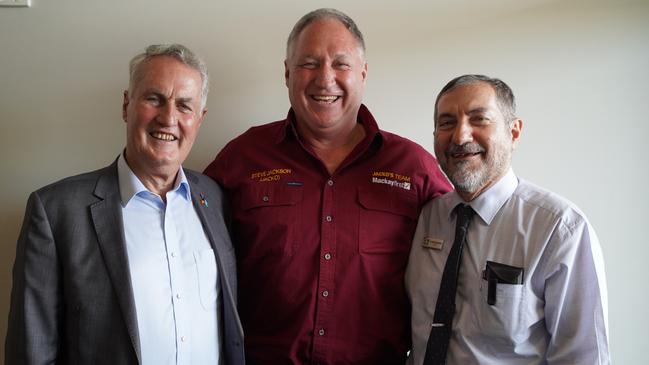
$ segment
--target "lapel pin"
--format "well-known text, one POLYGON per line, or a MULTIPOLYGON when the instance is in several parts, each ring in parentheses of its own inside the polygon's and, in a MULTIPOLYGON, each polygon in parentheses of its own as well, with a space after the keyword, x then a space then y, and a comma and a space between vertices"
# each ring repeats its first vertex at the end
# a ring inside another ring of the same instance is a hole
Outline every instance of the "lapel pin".
POLYGON ((205 207, 207 208, 208 206, 208 202, 204 195, 204 193, 200 193, 200 204, 205 207))

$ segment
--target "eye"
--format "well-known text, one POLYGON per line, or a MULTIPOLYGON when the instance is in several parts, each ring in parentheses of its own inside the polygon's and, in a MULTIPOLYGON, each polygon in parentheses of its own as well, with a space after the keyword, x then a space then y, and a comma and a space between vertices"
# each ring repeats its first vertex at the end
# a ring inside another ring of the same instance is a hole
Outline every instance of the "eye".
POLYGON ((351 69, 351 65, 347 63, 343 62, 339 62, 341 63, 336 64, 336 66, 338 69, 345 70, 349 70, 351 69))
POLYGON ((166 104, 166 100, 165 97, 160 94, 156 92, 149 92, 151 93, 146 93, 143 95, 144 103, 157 108, 164 106, 166 104))
POLYGON ((301 64, 300 65, 301 68, 310 69, 314 69, 317 67, 317 63, 312 61, 306 61, 308 62, 304 62, 301 64))
POLYGON ((454 120, 450 119, 440 119, 437 124, 437 128, 443 130, 447 130, 452 129, 455 123, 454 120))
POLYGON ((191 105, 183 103, 182 103, 178 105, 178 109, 182 112, 185 113, 189 113, 193 112, 191 105))
POLYGON ((474 124, 487 124, 491 121, 490 120, 487 116, 481 114, 477 114, 470 117, 470 122, 474 124))

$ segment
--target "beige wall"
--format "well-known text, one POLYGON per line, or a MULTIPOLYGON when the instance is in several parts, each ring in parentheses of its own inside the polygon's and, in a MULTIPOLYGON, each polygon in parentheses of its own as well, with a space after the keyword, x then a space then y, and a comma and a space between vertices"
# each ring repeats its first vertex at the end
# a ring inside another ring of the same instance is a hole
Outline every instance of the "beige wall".
POLYGON ((587 213, 599 234, 605 256, 609 286, 611 346, 616 364, 649 363, 649 355, 644 351, 649 325, 649 283, 645 269, 649 255, 647 213, 642 209, 648 205, 649 155, 644 144, 649 131, 647 108, 649 93, 649 3, 645 1, 497 1, 466 0, 449 6, 446 1, 419 1, 391 2, 305 1, 239 2, 230 6, 216 0, 163 2, 156 0, 116 1, 33 0, 31 9, 0 9, 0 170, 2 174, 0 199, 0 339, 5 333, 15 244, 29 192, 65 176, 104 166, 112 161, 123 147, 124 125, 121 119, 121 93, 127 84, 127 61, 148 43, 183 42, 205 57, 212 75, 209 111, 202 132, 186 165, 201 170, 227 141, 252 125, 283 118, 289 106, 283 81, 283 45, 293 23, 305 12, 323 4, 340 8, 356 19, 368 40, 369 76, 365 100, 383 128, 412 138, 432 151, 432 102, 437 91, 452 77, 465 73, 482 73, 503 78, 514 89, 525 125, 514 163, 517 174, 572 199, 587 213))

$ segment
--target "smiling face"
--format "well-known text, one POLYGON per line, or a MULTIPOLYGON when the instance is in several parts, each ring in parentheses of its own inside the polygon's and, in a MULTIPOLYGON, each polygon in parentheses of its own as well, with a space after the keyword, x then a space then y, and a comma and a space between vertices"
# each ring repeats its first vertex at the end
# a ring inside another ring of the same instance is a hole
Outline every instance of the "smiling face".
POLYGON ((322 19, 309 24, 300 34, 289 48, 288 56, 285 62, 285 76, 291 104, 297 118, 298 128, 312 135, 333 134, 339 131, 349 132, 355 125, 363 94, 367 72, 367 66, 362 49, 358 42, 342 23, 334 19, 322 19))
POLYGON ((520 135, 522 120, 516 119, 510 123, 505 120, 497 102, 496 94, 492 86, 484 82, 476 82, 466 85, 459 86, 442 95, 438 102, 437 108, 435 136, 435 151, 440 165, 455 187, 460 196, 466 201, 471 201, 496 182, 508 171, 511 163, 511 154, 520 135))
POLYGON ((131 169, 142 181, 153 177, 174 178, 190 151, 206 111, 201 108, 201 77, 199 72, 170 56, 155 56, 141 65, 131 96, 124 92, 123 118, 127 125, 127 135, 126 158, 131 169))

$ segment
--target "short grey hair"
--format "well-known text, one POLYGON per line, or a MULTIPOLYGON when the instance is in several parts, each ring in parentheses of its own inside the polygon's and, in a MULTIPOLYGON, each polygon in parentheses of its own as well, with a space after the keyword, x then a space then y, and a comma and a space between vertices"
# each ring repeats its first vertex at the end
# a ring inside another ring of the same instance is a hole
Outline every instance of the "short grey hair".
POLYGON ((498 105, 505 119, 505 121, 509 126, 516 119, 516 107, 514 94, 511 89, 506 83, 499 79, 489 77, 484 75, 470 74, 466 74, 455 78, 446 84, 438 94, 435 103, 434 117, 435 125, 436 127, 437 123, 438 104, 441 97, 445 94, 460 86, 472 84, 480 82, 484 82, 488 84, 494 89, 498 105))
POLYGON ((317 21, 329 19, 337 20, 344 25, 357 41, 364 54, 365 52, 365 44, 363 36, 358 27, 351 17, 336 9, 330 8, 320 8, 308 13, 298 20, 289 35, 286 48, 286 59, 289 57, 292 45, 306 27, 311 24, 317 21))
POLYGON ((145 52, 137 55, 130 61, 129 68, 130 72, 129 87, 129 98, 132 94, 135 86, 140 80, 141 76, 141 66, 154 57, 163 56, 169 56, 174 58, 189 67, 199 72, 202 80, 201 97, 201 109, 205 108, 207 97, 209 90, 209 76, 206 64, 202 59, 188 48, 180 44, 159 44, 155 45, 151 45, 146 48, 145 52))

